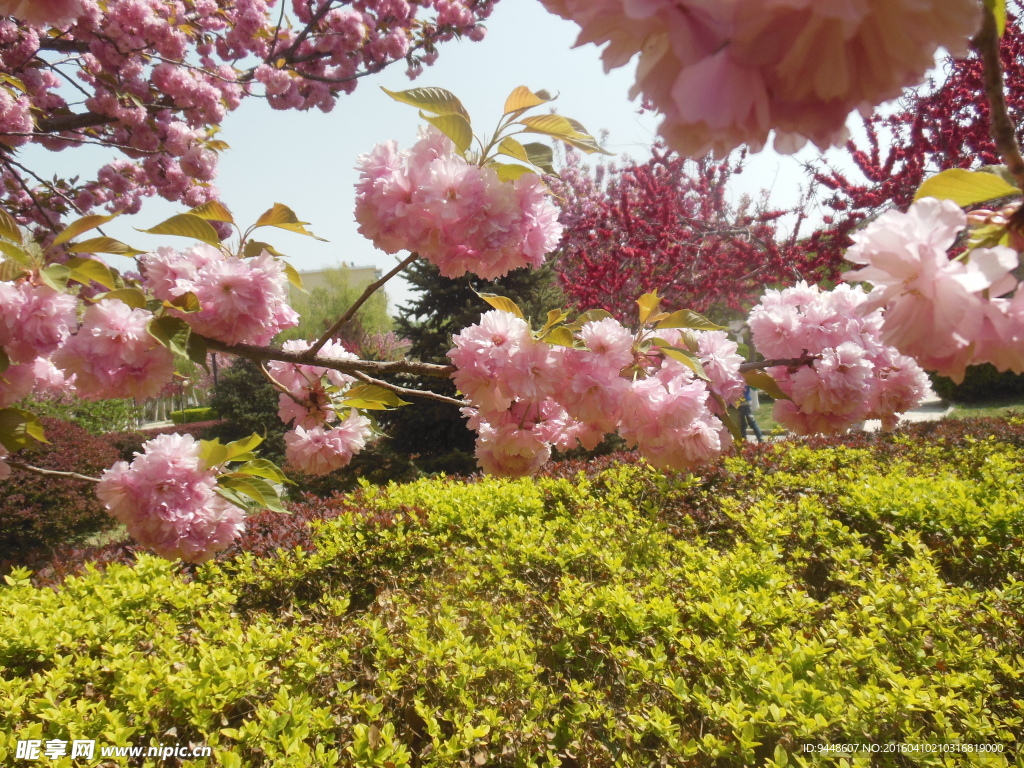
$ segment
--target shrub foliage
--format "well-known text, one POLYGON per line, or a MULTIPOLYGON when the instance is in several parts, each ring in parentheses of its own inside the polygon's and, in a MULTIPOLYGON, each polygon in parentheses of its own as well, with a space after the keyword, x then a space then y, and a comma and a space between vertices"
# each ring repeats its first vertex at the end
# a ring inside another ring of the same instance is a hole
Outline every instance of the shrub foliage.
POLYGON ((765 445, 691 476, 664 475, 624 456, 560 465, 539 480, 425 480, 300 503, 294 515, 253 519, 246 547, 194 571, 141 555, 134 567, 116 563, 66 579, 57 590, 33 585, 26 571, 15 572, 0 595, 1 757, 13 757, 16 740, 94 738, 105 743, 161 744, 167 732, 214 748, 207 765, 498 766, 833 765, 837 755, 801 752, 801 744, 971 742, 1005 748, 991 759, 917 751, 893 755, 877 765, 1011 765, 1023 730, 1024 510, 1018 467, 1024 458, 1024 422, 966 422, 933 426, 926 441, 913 434, 765 445))

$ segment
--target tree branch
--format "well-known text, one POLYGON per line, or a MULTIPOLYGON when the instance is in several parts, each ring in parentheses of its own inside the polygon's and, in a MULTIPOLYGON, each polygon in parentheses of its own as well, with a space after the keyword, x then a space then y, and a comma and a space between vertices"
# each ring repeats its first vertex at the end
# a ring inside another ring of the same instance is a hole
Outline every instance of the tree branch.
POLYGON ((353 372, 353 376, 364 383, 371 384, 387 389, 396 393, 396 394, 422 398, 436 401, 461 407, 465 407, 469 405, 467 402, 452 398, 427 390, 418 390, 394 385, 388 382, 371 377, 361 372, 353 372))
POLYGON ((310 357, 307 350, 300 352, 291 352, 276 348, 244 344, 230 345, 206 337, 207 348, 211 351, 243 357, 258 361, 277 361, 301 365, 311 365, 335 370, 352 375, 359 372, 381 375, 402 373, 439 378, 449 378, 456 369, 452 366, 441 365, 411 361, 386 361, 342 360, 315 355, 310 357))
POLYGON ((39 119, 36 125, 37 133, 54 133, 117 123, 117 119, 109 116, 89 112, 80 114, 56 115, 39 119))
POLYGON ((985 91, 990 105, 990 130, 997 149, 1019 188, 1024 189, 1024 162, 1016 137, 1015 126, 1009 115, 1004 90, 1003 72, 1000 55, 1000 39, 994 12, 984 3, 982 28, 971 42, 980 54, 983 63, 985 91))
POLYGON ((95 483, 99 483, 101 479, 72 472, 53 470, 37 467, 18 461, 10 459, 5 459, 5 462, 11 467, 46 476, 56 476, 95 483))
POLYGON ((805 352, 802 356, 795 358, 773 359, 744 363, 739 366, 740 373, 752 370, 762 370, 766 368, 773 367, 784 366, 788 368, 795 368, 807 365, 812 365, 814 361, 820 359, 820 355, 812 355, 805 352))

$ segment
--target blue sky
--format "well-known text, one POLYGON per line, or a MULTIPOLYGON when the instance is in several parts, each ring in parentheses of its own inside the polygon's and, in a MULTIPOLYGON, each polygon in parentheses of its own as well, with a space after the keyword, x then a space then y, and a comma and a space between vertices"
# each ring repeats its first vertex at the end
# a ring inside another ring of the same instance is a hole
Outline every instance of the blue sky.
MULTIPOLYGON (((400 64, 363 80, 352 95, 341 97, 332 113, 273 111, 261 99, 250 99, 225 121, 221 136, 232 148, 221 155, 217 184, 223 201, 242 225, 252 222, 276 201, 290 206, 327 244, 274 229, 264 238, 280 249, 301 272, 345 262, 388 269, 397 262, 358 234, 353 216, 356 158, 379 142, 396 138, 403 147, 415 141, 419 120, 414 108, 392 101, 379 87, 397 90, 418 86, 438 86, 452 91, 466 104, 476 128, 490 130, 499 118, 506 95, 519 84, 560 94, 554 105, 558 112, 581 121, 593 133, 608 130, 607 148, 616 153, 644 157, 655 135, 657 116, 637 114, 637 106, 627 98, 633 79, 632 66, 605 74, 595 46, 573 47, 578 27, 547 12, 537 0, 501 0, 489 21, 487 38, 482 42, 454 41, 441 46, 439 61, 411 83, 400 64)), ((767 152, 753 159, 737 182, 735 195, 771 188, 774 203, 794 202, 803 176, 797 161, 767 152)), ((140 249, 188 245, 184 240, 140 234, 132 229, 150 227, 185 208, 153 199, 146 202, 140 214, 114 222, 104 230, 140 249)), ((92 147, 56 153, 34 148, 22 154, 26 163, 45 175, 92 174, 110 154, 92 147)), ((392 306, 410 295, 401 283, 388 285, 392 306)))

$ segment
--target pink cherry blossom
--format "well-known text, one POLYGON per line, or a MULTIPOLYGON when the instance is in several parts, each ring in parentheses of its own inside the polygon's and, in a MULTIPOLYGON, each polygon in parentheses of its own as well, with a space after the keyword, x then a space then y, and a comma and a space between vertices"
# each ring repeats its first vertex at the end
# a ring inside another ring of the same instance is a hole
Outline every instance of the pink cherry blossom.
POLYGON ((147 326, 153 316, 147 311, 132 308, 117 299, 106 299, 87 308, 77 333, 52 355, 51 360, 68 377, 74 376, 75 391, 82 398, 92 400, 115 398, 144 398, 156 396, 173 375, 174 365, 171 353, 148 334, 147 326))
POLYGON ((75 312, 77 303, 74 297, 56 291, 46 286, 36 286, 26 281, 15 283, 0 283, 0 345, 12 362, 25 363, 30 362, 40 355, 49 355, 69 336, 71 327, 77 322, 75 312))
POLYGON ((372 433, 370 421, 353 409, 348 417, 333 427, 317 426, 310 429, 299 426, 285 434, 286 456, 289 463, 295 470, 308 475, 323 475, 345 466, 350 462, 353 455, 361 451, 372 433))
POLYGON ((80 0, 0 0, 0 15, 8 15, 13 16, 33 25, 43 27, 47 26, 64 27, 74 22, 85 11, 80 0))
POLYGON ((190 435, 160 435, 147 443, 130 464, 122 461, 104 472, 96 492, 111 514, 126 526, 130 535, 143 545, 152 548, 163 557, 198 563, 204 562, 236 540, 244 530, 244 512, 216 493, 216 468, 206 468, 200 458, 200 445, 190 435))

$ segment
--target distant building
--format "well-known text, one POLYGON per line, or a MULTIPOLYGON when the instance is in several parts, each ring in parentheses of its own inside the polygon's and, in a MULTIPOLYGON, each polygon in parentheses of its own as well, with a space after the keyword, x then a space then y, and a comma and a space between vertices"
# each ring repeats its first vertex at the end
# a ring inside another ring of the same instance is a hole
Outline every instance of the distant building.
POLYGON ((383 275, 383 271, 379 268, 372 266, 357 266, 343 262, 338 265, 319 270, 299 272, 305 290, 310 292, 319 287, 326 287, 328 280, 326 274, 344 268, 348 273, 350 285, 356 286, 368 284, 380 279, 383 275))

